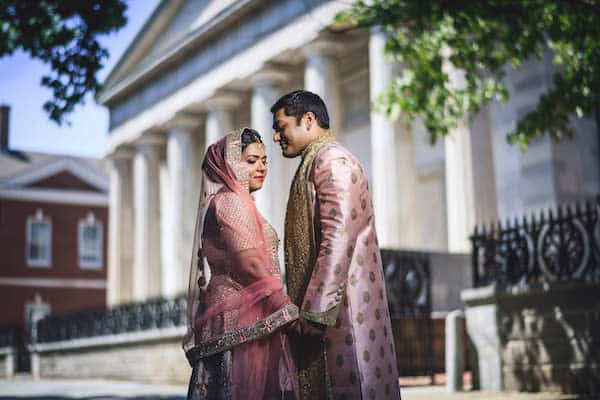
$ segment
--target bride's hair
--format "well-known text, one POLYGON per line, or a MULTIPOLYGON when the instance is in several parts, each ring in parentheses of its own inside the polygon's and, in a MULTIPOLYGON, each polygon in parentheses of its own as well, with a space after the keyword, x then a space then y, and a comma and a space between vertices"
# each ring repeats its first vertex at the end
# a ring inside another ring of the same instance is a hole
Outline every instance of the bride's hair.
POLYGON ((257 143, 264 144, 260 135, 256 130, 249 128, 244 128, 241 135, 241 147, 243 152, 247 146, 253 143, 257 143))

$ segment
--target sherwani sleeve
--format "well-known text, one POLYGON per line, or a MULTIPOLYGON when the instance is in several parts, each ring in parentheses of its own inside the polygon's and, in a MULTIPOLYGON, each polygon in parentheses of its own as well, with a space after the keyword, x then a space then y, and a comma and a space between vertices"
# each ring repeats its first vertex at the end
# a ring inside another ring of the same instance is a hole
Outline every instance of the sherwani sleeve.
POLYGON ((312 178, 316 190, 315 209, 315 234, 320 239, 316 261, 302 304, 301 313, 304 318, 328 326, 335 325, 339 312, 340 304, 343 298, 357 235, 351 228, 352 221, 356 218, 356 203, 360 204, 358 188, 353 188, 360 170, 358 164, 339 148, 332 146, 322 150, 315 160, 312 178))

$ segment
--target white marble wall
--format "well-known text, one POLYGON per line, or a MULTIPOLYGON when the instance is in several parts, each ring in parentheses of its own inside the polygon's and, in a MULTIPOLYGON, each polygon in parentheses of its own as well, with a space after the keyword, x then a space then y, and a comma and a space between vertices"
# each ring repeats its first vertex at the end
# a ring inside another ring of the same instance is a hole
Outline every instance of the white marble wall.
POLYGON ((492 135, 490 109, 490 105, 485 105, 478 113, 471 118, 470 123, 472 149, 471 149, 473 168, 473 182, 475 213, 475 222, 479 224, 484 223, 489 223, 498 219, 497 202, 495 179, 494 160, 492 144, 492 135))
POLYGON ((525 153, 506 143, 506 134, 514 128, 517 120, 535 107, 539 94, 551 87, 553 69, 549 54, 543 61, 533 60, 525 64, 522 70, 509 73, 505 79, 511 94, 511 99, 507 104, 491 103, 489 107, 490 126, 496 183, 498 217, 504 220, 564 203, 591 197, 600 191, 598 136, 596 125, 591 118, 573 119, 576 134, 573 140, 564 140, 558 143, 554 142, 548 137, 532 142, 525 153))

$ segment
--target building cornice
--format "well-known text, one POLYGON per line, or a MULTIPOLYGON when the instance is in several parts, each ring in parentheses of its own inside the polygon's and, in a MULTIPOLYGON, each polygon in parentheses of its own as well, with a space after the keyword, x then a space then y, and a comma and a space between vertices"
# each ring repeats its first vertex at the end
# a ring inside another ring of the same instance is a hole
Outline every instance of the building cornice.
MULTIPOLYGON (((140 61, 151 47, 157 37, 161 34, 171 21, 179 8, 183 4, 184 0, 162 0, 128 46, 117 63, 112 69, 102 85, 109 88, 117 82, 121 74, 123 74, 136 63, 140 61)), ((99 96, 104 92, 104 88, 96 94, 95 100, 99 102, 99 96)))
POLYGON ((96 96, 96 101, 104 105, 109 106, 120 98, 125 96, 130 92, 143 84, 159 73, 167 69, 174 63, 181 59, 187 57, 190 49, 201 45, 209 41, 213 36, 221 31, 246 12, 252 9, 252 7, 260 3, 260 0, 241 0, 228 7, 213 18, 180 40, 177 45, 172 48, 148 66, 133 73, 121 81, 111 86, 110 84, 96 96))
POLYGON ((105 279, 92 279, 44 278, 20 277, 0 277, 0 286, 38 287, 53 288, 66 288, 89 289, 106 289, 107 285, 105 279))
POLYGON ((21 201, 49 203, 54 203, 72 205, 99 206, 102 207, 108 206, 108 194, 96 193, 78 190, 44 189, 18 188, 20 189, 0 189, 0 199, 16 200, 21 201))
POLYGON ((106 149, 105 156, 110 156, 116 149, 124 144, 133 143, 146 131, 154 127, 161 126, 168 122, 178 112, 194 105, 197 110, 199 104, 204 103, 234 80, 244 80, 249 79, 265 67, 269 65, 270 61, 287 51, 300 48, 318 37, 323 28, 324 21, 332 21, 337 13, 348 8, 347 4, 335 2, 326 2, 316 8, 309 14, 305 14, 266 36, 249 47, 238 53, 166 96, 122 122, 111 128, 106 149), (320 19, 316 20, 313 15, 320 15, 320 19), (244 68, 240 69, 241 64, 244 68))

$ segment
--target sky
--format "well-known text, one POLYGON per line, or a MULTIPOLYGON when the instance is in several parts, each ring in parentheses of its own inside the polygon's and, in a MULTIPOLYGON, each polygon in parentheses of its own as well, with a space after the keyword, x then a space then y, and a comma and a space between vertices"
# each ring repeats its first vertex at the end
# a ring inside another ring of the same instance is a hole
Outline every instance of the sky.
MULTIPOLYGON (((47 114, 43 109, 43 105, 51 96, 51 91, 41 86, 41 78, 50 71, 50 67, 37 60, 33 60, 25 52, 18 52, 9 57, 0 58, 0 104, 10 105, 9 145, 11 149, 99 158, 103 156, 108 134, 108 110, 97 104, 91 94, 87 95, 85 104, 77 106, 74 112, 66 118, 72 124, 59 126, 48 118, 47 114)), ((107 48, 110 54, 98 76, 102 83, 159 2, 159 0, 126 0, 128 7, 126 14, 128 21, 125 27, 115 33, 98 37, 100 43, 107 48)))

